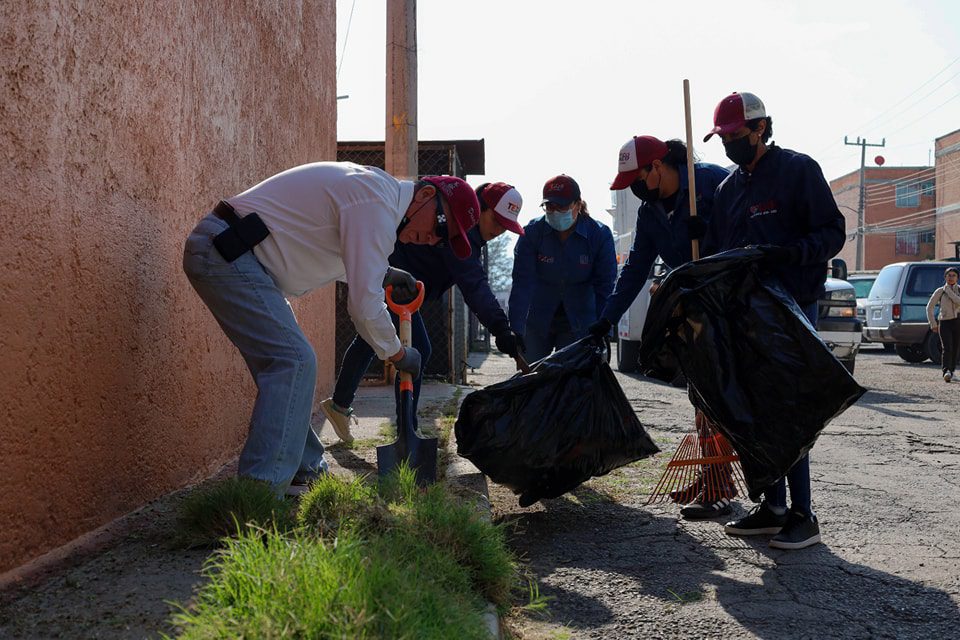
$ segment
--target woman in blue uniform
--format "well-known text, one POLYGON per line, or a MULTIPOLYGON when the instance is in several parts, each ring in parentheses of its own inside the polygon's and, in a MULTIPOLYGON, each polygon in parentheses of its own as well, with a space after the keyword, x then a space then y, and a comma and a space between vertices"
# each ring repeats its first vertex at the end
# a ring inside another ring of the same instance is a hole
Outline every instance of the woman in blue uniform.
POLYGON ((576 180, 566 175, 559 175, 546 182, 543 189, 543 216, 526 225, 516 245, 512 288, 509 303, 510 326, 523 337, 527 360, 538 360, 586 335, 588 327, 597 320, 607 297, 613 288, 617 273, 615 249, 611 230, 590 216, 576 180))

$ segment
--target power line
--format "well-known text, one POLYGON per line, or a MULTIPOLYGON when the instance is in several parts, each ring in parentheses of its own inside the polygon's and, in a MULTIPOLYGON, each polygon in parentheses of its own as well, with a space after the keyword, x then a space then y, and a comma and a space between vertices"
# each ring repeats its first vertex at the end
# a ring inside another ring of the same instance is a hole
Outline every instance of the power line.
POLYGON ((345 56, 345 52, 349 35, 356 4, 356 0, 353 0, 345 33, 343 46, 341 51, 340 62, 337 69, 336 77, 338 80, 345 56))
POLYGON ((884 116, 917 93, 956 63, 960 61, 960 57, 957 57, 930 77, 918 87, 896 103, 873 118, 862 124, 856 128, 863 129, 873 125, 876 121, 884 116))
POLYGON ((880 124, 889 124, 902 115, 928 98, 941 88, 960 75, 959 71, 938 85, 932 90, 904 109, 872 126, 877 127, 882 125, 880 124))
POLYGON ((918 121, 928 116, 954 100, 960 96, 960 92, 958 92, 936 107, 890 133, 892 135, 901 131, 914 124, 918 121))
POLYGON ((957 183, 960 179, 960 175, 956 175, 948 179, 937 182, 933 176, 926 180, 916 183, 907 184, 898 186, 905 187, 916 187, 919 193, 907 193, 902 196, 894 194, 885 194, 866 198, 866 205, 871 206, 879 206, 891 203, 906 197, 914 195, 930 195, 930 190, 935 194, 936 190, 944 188, 949 185, 957 183), (924 182, 933 182, 932 188, 928 190, 923 187, 924 182), (926 194, 922 193, 927 190, 926 194))
MULTIPOLYGON (((957 57, 930 77, 918 87, 893 105, 873 118, 858 126, 853 128, 862 130, 870 126, 880 118, 884 116, 917 93, 927 85, 960 60, 960 57, 957 57)), ((820 149, 815 155, 819 156, 824 152, 840 144, 839 140, 820 149)))

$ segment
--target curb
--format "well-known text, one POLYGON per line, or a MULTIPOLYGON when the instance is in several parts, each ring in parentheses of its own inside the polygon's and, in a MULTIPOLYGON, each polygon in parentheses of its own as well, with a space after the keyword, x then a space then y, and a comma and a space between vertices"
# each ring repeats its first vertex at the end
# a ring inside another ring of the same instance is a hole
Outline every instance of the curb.
MULTIPOLYGON (((446 470, 446 482, 456 493, 465 497, 473 502, 480 517, 487 522, 492 520, 487 479, 471 462, 457 455, 455 434, 452 429, 447 447, 450 462, 446 470)), ((501 640, 503 636, 500 624, 500 619, 493 604, 488 602, 486 610, 483 617, 491 638, 501 640)))

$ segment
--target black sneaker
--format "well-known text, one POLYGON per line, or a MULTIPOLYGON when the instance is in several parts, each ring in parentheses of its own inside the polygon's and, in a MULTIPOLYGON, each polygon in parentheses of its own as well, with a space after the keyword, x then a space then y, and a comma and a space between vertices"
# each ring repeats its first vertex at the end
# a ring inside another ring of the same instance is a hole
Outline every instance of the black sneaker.
POLYGON ((681 509, 680 513, 682 517, 692 520, 713 518, 723 516, 729 514, 732 510, 730 498, 719 498, 715 500, 709 500, 701 493, 698 500, 681 509))
POLYGON ((744 536, 768 534, 778 534, 786 524, 788 519, 788 513, 778 515, 772 511, 765 501, 757 505, 745 516, 738 520, 726 523, 724 529, 727 534, 744 536))
POLYGON ((791 510, 786 523, 780 532, 770 540, 769 546, 774 548, 790 550, 799 550, 821 542, 821 538, 818 521, 815 515, 807 514, 791 510))
POLYGON ((679 504, 687 504, 696 500, 703 487, 703 480, 702 476, 698 476, 694 481, 685 487, 676 490, 669 493, 669 499, 673 502, 679 504))

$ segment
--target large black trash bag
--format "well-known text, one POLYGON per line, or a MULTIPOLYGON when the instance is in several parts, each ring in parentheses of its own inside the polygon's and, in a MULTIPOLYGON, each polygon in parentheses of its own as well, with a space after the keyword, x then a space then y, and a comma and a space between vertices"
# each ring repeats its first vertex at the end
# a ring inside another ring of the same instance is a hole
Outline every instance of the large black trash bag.
POLYGON ((605 474, 616 468, 659 451, 637 418, 606 360, 605 348, 586 338, 536 363, 527 375, 518 374, 508 380, 469 394, 462 403, 455 426, 458 454, 470 460, 492 480, 521 494, 520 504, 525 507, 543 498, 553 498, 571 490, 591 477, 605 474))
POLYGON ((687 379, 690 398, 732 443, 739 455, 751 499, 758 500, 763 492, 778 480, 811 448, 825 425, 859 399, 864 391, 823 343, 798 306, 776 277, 768 275, 757 263, 763 254, 755 248, 733 250, 681 266, 669 274, 652 300, 642 335, 639 357, 643 373, 669 382, 677 373, 672 365, 678 363, 687 379))

